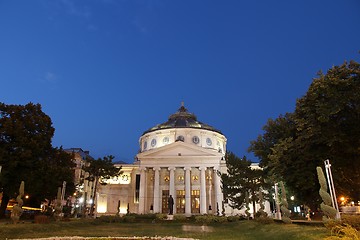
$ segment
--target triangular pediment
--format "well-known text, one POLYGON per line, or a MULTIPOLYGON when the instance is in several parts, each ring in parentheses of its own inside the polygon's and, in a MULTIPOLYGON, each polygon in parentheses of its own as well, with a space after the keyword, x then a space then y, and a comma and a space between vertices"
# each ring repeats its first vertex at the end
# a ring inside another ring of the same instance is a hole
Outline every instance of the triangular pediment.
POLYGON ((200 147, 194 144, 185 143, 181 141, 177 141, 177 142, 172 143, 162 147, 146 151, 138 154, 137 156, 139 159, 154 158, 163 158, 180 157, 180 156, 184 157, 188 156, 195 157, 213 157, 217 158, 219 157, 221 158, 223 154, 213 150, 214 149, 208 149, 200 147))

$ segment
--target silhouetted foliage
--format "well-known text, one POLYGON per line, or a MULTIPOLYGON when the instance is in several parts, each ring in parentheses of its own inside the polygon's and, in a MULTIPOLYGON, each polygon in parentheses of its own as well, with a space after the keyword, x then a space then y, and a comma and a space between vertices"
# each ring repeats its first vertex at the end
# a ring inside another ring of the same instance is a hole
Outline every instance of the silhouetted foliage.
POLYGON ((261 160, 261 164, 266 172, 278 181, 284 180, 287 186, 295 193, 297 198, 308 205, 313 206, 320 203, 320 197, 318 193, 319 186, 317 180, 316 167, 324 165, 324 160, 329 159, 332 165, 333 176, 336 190, 338 194, 345 195, 355 200, 360 200, 360 170, 359 166, 360 158, 360 64, 354 61, 333 67, 325 74, 319 72, 318 77, 314 79, 305 96, 299 99, 296 104, 295 113, 289 113, 274 120, 270 119, 264 127, 264 133, 251 143, 249 150, 255 154, 261 160))
POLYGON ((259 168, 251 168, 251 162, 245 156, 241 159, 231 152, 227 152, 225 158, 226 158, 227 172, 221 175, 223 191, 224 197, 228 200, 230 205, 234 208, 239 209, 246 207, 248 199, 253 205, 253 209, 255 209, 255 203, 260 201, 259 192, 263 191, 267 186, 264 179, 263 171, 259 168))
POLYGON ((73 172, 73 163, 70 155, 66 153, 61 149, 51 147, 51 141, 55 130, 52 125, 50 117, 43 112, 40 104, 29 103, 25 105, 7 105, 0 102, 0 165, 2 169, 0 176, 0 186, 3 193, 3 197, 0 212, 0 216, 3 216, 9 199, 15 197, 17 191, 21 181, 25 181, 27 186, 25 191, 31 197, 23 204, 38 207, 44 198, 53 199, 56 195, 57 187, 62 185, 63 180, 68 182, 68 190, 72 192, 73 172))
MULTIPOLYGON (((88 173, 88 177, 86 179, 90 181, 94 181, 95 182, 94 193, 95 191, 95 194, 97 189, 98 183, 102 184, 106 184, 106 180, 119 175, 123 172, 121 172, 121 167, 119 168, 115 167, 112 161, 114 157, 110 155, 102 158, 99 158, 96 160, 90 157, 87 157, 85 166, 83 168, 84 171, 88 173)), ((93 198, 92 206, 90 210, 90 215, 92 215, 94 210, 94 206, 96 199, 96 194, 93 198)))

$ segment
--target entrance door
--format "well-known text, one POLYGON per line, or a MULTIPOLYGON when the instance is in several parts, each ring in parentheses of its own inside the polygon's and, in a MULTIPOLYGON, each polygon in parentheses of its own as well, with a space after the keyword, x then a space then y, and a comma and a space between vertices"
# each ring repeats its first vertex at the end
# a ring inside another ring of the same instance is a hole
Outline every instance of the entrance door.
POLYGON ((191 203, 192 213, 200 213, 200 190, 192 190, 191 193, 191 203))
POLYGON ((162 193, 162 213, 167 214, 169 213, 168 202, 169 194, 169 190, 163 190, 162 193))
POLYGON ((179 213, 185 213, 185 191, 183 190, 177 190, 176 201, 176 212, 179 213))

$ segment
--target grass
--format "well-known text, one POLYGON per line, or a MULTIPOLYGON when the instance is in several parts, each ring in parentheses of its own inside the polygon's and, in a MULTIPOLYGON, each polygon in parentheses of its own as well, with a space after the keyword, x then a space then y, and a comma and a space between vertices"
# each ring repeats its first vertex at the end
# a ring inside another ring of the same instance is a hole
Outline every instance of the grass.
POLYGON ((220 239, 224 240, 231 239, 245 240, 260 239, 289 239, 293 240, 300 239, 322 239, 330 235, 326 227, 312 226, 308 226, 292 224, 288 225, 276 223, 268 224, 262 224, 255 221, 243 221, 212 224, 207 225, 212 228, 213 232, 205 232, 201 231, 201 224, 166 221, 162 221, 154 223, 104 223, 89 219, 87 220, 74 220, 66 222, 52 222, 48 224, 36 224, 27 222, 14 225, 4 222, 0 222, 0 239, 35 238, 61 236, 107 237, 108 236, 118 237, 125 236, 173 236, 185 238, 205 239, 209 240, 216 239, 220 239), (194 231, 183 231, 183 224, 195 226, 194 231))

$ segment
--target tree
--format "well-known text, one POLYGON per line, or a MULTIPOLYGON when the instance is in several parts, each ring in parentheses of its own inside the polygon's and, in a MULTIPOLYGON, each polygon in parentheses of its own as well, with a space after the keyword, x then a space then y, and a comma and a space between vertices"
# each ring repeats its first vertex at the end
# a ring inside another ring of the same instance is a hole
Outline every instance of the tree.
POLYGON ((281 115, 274 120, 270 118, 267 123, 263 128, 264 134, 258 136, 257 140, 251 141, 250 143, 249 152, 253 152, 261 160, 260 165, 265 167, 269 164, 271 164, 271 160, 269 158, 272 152, 272 147, 279 142, 279 139, 284 139, 292 137, 295 135, 295 124, 293 118, 293 113, 286 113, 285 115, 281 115))
POLYGON ((290 210, 288 208, 288 202, 287 200, 285 187, 283 182, 280 182, 281 192, 281 204, 282 220, 283 222, 288 224, 292 223, 291 219, 290 218, 290 214, 291 216, 290 210))
POLYGON ((320 72, 313 81, 305 95, 297 101, 294 113, 286 113, 287 121, 281 116, 275 120, 270 120, 264 128, 265 132, 256 141, 252 141, 249 149, 259 158, 263 167, 278 180, 284 180, 289 188, 296 193, 298 199, 311 206, 320 202, 320 197, 317 190, 319 187, 316 174, 316 167, 324 164, 324 160, 331 159, 334 181, 338 193, 346 195, 355 200, 360 200, 360 194, 358 190, 360 186, 360 168, 358 167, 360 158, 360 64, 354 61, 337 66, 332 67, 325 75, 320 72))
POLYGON ((86 157, 86 163, 83 169, 87 174, 88 172, 88 176, 86 179, 95 183, 93 200, 91 206, 90 212, 90 216, 94 215, 93 214, 96 198, 96 193, 98 185, 98 183, 105 185, 107 180, 113 177, 118 176, 122 173, 121 171, 121 167, 119 168, 115 167, 112 161, 114 157, 110 155, 102 158, 99 158, 96 160, 90 157, 86 157))
POLYGON ((295 136, 296 128, 292 113, 286 113, 284 116, 280 115, 276 120, 270 119, 268 120, 267 124, 263 127, 264 133, 263 135, 259 135, 256 141, 251 141, 250 144, 249 151, 253 152, 260 160, 260 165, 263 169, 265 175, 274 182, 278 182, 281 181, 283 175, 286 174, 282 164, 279 163, 278 159, 275 159, 273 153, 277 150, 276 146, 281 146, 287 142, 291 142, 291 141, 295 136))
POLYGON ((34 206, 39 206, 39 202, 45 199, 54 199, 57 195, 58 187, 62 187, 64 180, 66 183, 66 190, 65 195, 69 196, 73 194, 75 190, 74 181, 74 170, 75 164, 73 160, 73 156, 65 151, 61 148, 54 148, 50 151, 48 156, 44 159, 44 163, 40 165, 37 170, 33 174, 33 179, 31 183, 33 187, 32 190, 32 197, 30 198, 28 203, 34 206))
POLYGON ((7 105, 0 102, 0 165, 2 169, 0 176, 0 185, 3 196, 0 209, 0 217, 3 216, 9 199, 15 197, 18 191, 17 186, 19 186, 21 181, 25 181, 27 185, 26 192, 30 197, 30 202, 25 202, 25 204, 30 204, 38 207, 44 198, 51 198, 55 196, 57 187, 61 185, 63 180, 67 179, 71 183, 71 177, 73 173, 71 157, 69 162, 69 155, 65 155, 62 149, 57 149, 52 147, 51 142, 55 130, 52 125, 50 117, 43 112, 40 104, 29 103, 25 105, 7 105))
POLYGON ((259 168, 251 168, 251 161, 247 160, 245 156, 241 159, 231 152, 227 152, 225 158, 226 158, 227 172, 221 175, 224 197, 229 200, 230 206, 237 209, 240 209, 248 206, 245 206, 249 200, 252 202, 254 211, 254 218, 255 216, 255 204, 260 200, 259 196, 259 192, 263 191, 266 186, 263 176, 263 171, 259 168))

